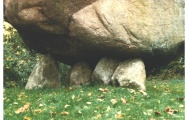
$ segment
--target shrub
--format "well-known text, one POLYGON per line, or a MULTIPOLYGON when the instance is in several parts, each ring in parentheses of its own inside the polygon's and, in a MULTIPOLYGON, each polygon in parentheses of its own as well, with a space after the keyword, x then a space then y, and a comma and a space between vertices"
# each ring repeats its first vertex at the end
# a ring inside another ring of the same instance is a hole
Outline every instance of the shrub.
MULTIPOLYGON (((31 73, 34 66, 35 66, 36 62, 39 58, 40 55, 35 52, 32 50, 26 49, 26 48, 21 38, 18 33, 9 23, 5 22, 4 23, 4 34, 3 32, 4 40, 3 42, 4 46, 4 67, 3 65, 4 71, 4 86, 7 87, 21 86, 25 86, 28 78, 31 73)), ((60 63, 58 62, 59 67, 59 71, 61 74, 61 82, 64 81, 66 75, 70 67, 62 63, 60 63)))
POLYGON ((36 55, 34 51, 30 51, 26 49, 18 33, 9 23, 5 22, 4 23, 4 30, 3 35, 4 39, 3 43, 4 47, 3 53, 4 51, 4 58, 3 56, 4 63, 4 67, 3 65, 4 71, 4 86, 7 87, 18 85, 25 85, 26 82, 28 77, 30 74, 36 62, 36 55))

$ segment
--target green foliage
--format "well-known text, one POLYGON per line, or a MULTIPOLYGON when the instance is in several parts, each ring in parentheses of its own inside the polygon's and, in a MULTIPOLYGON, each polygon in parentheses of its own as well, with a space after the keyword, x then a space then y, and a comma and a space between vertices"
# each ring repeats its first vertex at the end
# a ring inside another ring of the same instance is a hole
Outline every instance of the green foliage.
POLYGON ((59 68, 60 78, 61 76, 60 80, 61 78, 61 82, 62 86, 65 86, 67 84, 65 82, 66 76, 68 72, 71 67, 71 66, 58 62, 59 68))
POLYGON ((61 120, 101 120, 114 120, 118 119, 125 120, 185 120, 184 111, 184 80, 175 80, 171 81, 146 81, 147 95, 143 95, 142 92, 138 92, 137 90, 118 87, 104 86, 96 85, 92 87, 88 86, 83 86, 79 88, 71 87, 69 88, 63 87, 55 89, 45 89, 29 90, 29 91, 18 88, 8 88, 4 89, 4 118, 8 120, 14 119, 19 120, 54 120, 52 119, 61 120), (21 110, 24 106, 28 109, 23 108, 21 113, 17 114, 16 111, 21 110), (26 107, 27 103, 31 106, 28 108, 26 107))
POLYGON ((164 80, 177 79, 181 79, 181 81, 184 77, 184 67, 185 69, 184 60, 184 53, 182 53, 178 56, 176 56, 178 57, 169 63, 169 64, 155 68, 147 74, 149 74, 151 75, 147 78, 150 80, 164 80))
POLYGON ((3 32, 4 40, 3 42, 4 46, 4 68, 4 85, 5 87, 9 87, 19 85, 25 85, 26 82, 36 62, 36 54, 33 52, 27 50, 24 45, 18 33, 11 25, 6 22, 4 22, 4 34, 3 32))
MULTIPOLYGON (((40 55, 35 53, 34 51, 29 50, 25 48, 25 46, 18 33, 9 23, 5 22, 4 23, 4 34, 3 32, 4 38, 4 43, 3 41, 4 47, 4 86, 6 87, 25 86, 26 83, 28 78, 32 71, 34 66, 35 66, 37 60, 39 59, 40 55)), ((62 63, 60 63, 58 62, 59 67, 59 71, 61 75, 61 81, 64 81, 66 75, 70 67, 62 63)))

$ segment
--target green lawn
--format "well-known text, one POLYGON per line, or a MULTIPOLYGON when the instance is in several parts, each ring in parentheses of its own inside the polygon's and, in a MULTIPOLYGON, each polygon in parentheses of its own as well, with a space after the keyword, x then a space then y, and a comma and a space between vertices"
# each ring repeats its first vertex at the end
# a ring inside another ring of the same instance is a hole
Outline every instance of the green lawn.
POLYGON ((63 87, 55 89, 47 89, 49 88, 34 90, 24 90, 24 88, 4 88, 4 120, 96 120, 94 119, 103 120, 113 120, 117 119, 128 120, 185 120, 184 98, 184 94, 185 90, 183 80, 172 80, 168 81, 146 81, 147 91, 147 95, 143 95, 142 93, 132 89, 128 88, 94 85, 96 86, 84 86, 80 88, 71 87, 73 88, 63 87))

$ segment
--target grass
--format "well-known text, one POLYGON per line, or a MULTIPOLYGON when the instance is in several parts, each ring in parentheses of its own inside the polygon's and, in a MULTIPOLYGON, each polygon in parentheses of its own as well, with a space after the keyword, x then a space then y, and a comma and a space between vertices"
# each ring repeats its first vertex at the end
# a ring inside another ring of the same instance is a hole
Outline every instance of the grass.
POLYGON ((147 90, 147 95, 144 95, 136 90, 128 88, 94 85, 96 86, 84 86, 80 88, 70 87, 71 88, 63 87, 54 89, 50 89, 46 88, 45 89, 29 90, 24 90, 24 88, 4 88, 4 120, 63 120, 96 120, 94 119, 103 120, 113 120, 117 119, 128 120, 183 120, 185 119, 184 112, 185 114, 184 103, 184 80, 156 81, 152 80, 146 82, 147 90), (30 105, 26 109, 22 109, 22 113, 16 114, 15 111, 20 110, 19 108, 23 107, 29 103, 30 105))

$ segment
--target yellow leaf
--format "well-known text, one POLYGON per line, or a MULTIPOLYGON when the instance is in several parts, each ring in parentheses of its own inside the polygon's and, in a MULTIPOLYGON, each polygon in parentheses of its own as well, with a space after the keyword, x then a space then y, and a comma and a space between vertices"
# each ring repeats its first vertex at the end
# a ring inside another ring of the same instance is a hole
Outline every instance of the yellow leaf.
POLYGON ((56 116, 56 112, 50 112, 50 113, 53 117, 56 116))
POLYGON ((56 107, 52 106, 49 106, 49 108, 54 109, 56 107))
POLYGON ((80 110, 77 112, 81 114, 82 113, 80 110))
POLYGON ((115 99, 111 99, 112 104, 116 104, 117 102, 117 100, 115 99))
POLYGON ((61 115, 69 115, 69 112, 65 111, 61 112, 61 115))
POLYGON ((72 95, 72 100, 74 100, 75 96, 76 95, 72 95))
POLYGON ((68 88, 69 92, 70 91, 74 89, 71 87, 68 88))
POLYGON ((108 91, 108 89, 106 88, 102 89, 104 88, 99 88, 98 90, 104 93, 107 93, 108 91))
POLYGON ((121 102, 123 103, 127 103, 127 101, 123 98, 121 98, 121 102))
POLYGON ((106 110, 106 112, 109 112, 112 108, 111 109, 109 105, 106 110))
POLYGON ((99 113, 96 117, 97 119, 102 117, 101 113, 100 115, 99 113))
POLYGON ((41 113, 43 111, 41 109, 38 109, 34 110, 34 113, 41 113))
POLYGON ((67 104, 63 107, 66 108, 70 106, 70 105, 67 104))
POLYGON ((85 103, 90 105, 91 103, 92 102, 87 102, 85 103))
POLYGON ((32 120, 31 117, 24 117, 24 120, 32 120))
POLYGON ((24 112, 30 107, 30 103, 27 102, 23 107, 19 108, 14 112, 17 114, 19 114, 24 112))
POLYGON ((13 102, 14 106, 15 105, 19 104, 17 102, 13 102))
POLYGON ((39 107, 43 107, 44 105, 43 104, 39 104, 39 107))
POLYGON ((115 116, 116 119, 122 119, 123 118, 123 114, 120 110, 115 116))
POLYGON ((91 93, 92 92, 88 93, 88 97, 89 97, 93 94, 91 93))

